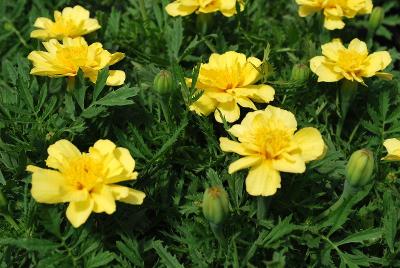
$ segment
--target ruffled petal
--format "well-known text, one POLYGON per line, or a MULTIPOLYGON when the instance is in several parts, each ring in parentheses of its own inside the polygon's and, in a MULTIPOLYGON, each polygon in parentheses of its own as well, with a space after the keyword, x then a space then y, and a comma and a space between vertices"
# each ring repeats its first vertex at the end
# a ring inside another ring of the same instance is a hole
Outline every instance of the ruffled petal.
POLYGON ((270 196, 276 193, 277 189, 281 187, 281 182, 280 173, 272 167, 271 163, 265 161, 260 164, 251 168, 248 175, 246 179, 246 189, 249 194, 255 196, 270 196))
POLYGON ((229 165, 228 173, 231 174, 232 174, 240 170, 248 168, 252 166, 255 166, 261 163, 262 159, 261 157, 257 156, 246 156, 235 161, 229 165))
POLYGON ((227 152, 232 152, 236 153, 240 155, 246 155, 244 156, 255 154, 256 152, 250 149, 243 144, 235 141, 229 140, 228 138, 222 137, 218 140, 220 141, 220 146, 222 151, 227 152))
POLYGON ((124 71, 120 70, 110 70, 109 72, 109 76, 107 77, 106 84, 109 86, 119 86, 125 83, 126 75, 124 71))
POLYGON ((301 150, 301 158, 306 162, 314 160, 320 157, 324 152, 325 144, 322 137, 320 132, 316 129, 311 127, 307 127, 302 129, 295 133, 294 137, 294 141, 301 150))
POLYGON ((277 159, 272 160, 272 164, 273 168, 277 170, 282 172, 297 173, 304 173, 306 169, 305 163, 301 156, 299 154, 296 154, 292 155, 288 155, 288 157, 281 157, 277 159))
POLYGON ((47 151, 49 155, 46 161, 46 165, 49 167, 62 171, 69 167, 69 164, 72 159, 75 159, 81 156, 80 152, 72 143, 67 140, 60 140, 55 143, 54 144, 49 146, 47 151))
POLYGON ((362 76, 366 77, 370 77, 374 76, 377 72, 383 70, 390 64, 392 60, 390 54, 386 51, 379 51, 381 52, 376 52, 371 54, 367 57, 366 61, 364 64, 364 68, 362 72, 362 76))
POLYGON ((215 118, 217 122, 222 123, 223 121, 221 115, 224 117, 227 122, 234 122, 238 120, 240 116, 240 109, 235 100, 230 102, 224 103, 219 103, 217 107, 217 109, 214 113, 215 118))
POLYGON ((386 139, 383 144, 387 151, 388 151, 388 155, 382 158, 382 160, 395 161, 400 161, 400 140, 399 140, 395 138, 390 138, 392 139, 386 139))
POLYGON ((68 207, 66 213, 66 215, 71 224, 76 228, 77 228, 87 221, 93 209, 94 205, 94 201, 89 197, 85 200, 80 202, 71 202, 68 207))
POLYGON ((244 87, 237 88, 231 91, 237 96, 250 98, 252 100, 259 103, 267 103, 273 101, 275 93, 275 91, 271 86, 262 84, 260 85, 251 85, 244 87))
POLYGON ((116 206, 114 196, 111 188, 105 185, 103 185, 93 189, 91 193, 91 198, 92 198, 94 202, 93 209, 94 212, 99 213, 105 212, 110 215, 111 214, 115 212, 116 208, 116 206))

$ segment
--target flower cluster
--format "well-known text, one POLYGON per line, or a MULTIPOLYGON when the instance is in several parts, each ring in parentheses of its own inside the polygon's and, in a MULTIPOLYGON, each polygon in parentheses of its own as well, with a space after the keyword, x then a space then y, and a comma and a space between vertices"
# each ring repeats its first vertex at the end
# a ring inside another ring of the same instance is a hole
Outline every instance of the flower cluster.
MULTIPOLYGON (((112 54, 103 48, 102 44, 97 42, 90 45, 81 36, 92 32, 100 28, 97 20, 89 18, 89 11, 80 6, 64 8, 62 12, 55 11, 54 16, 55 20, 54 22, 47 18, 38 18, 33 26, 41 29, 32 31, 31 37, 46 40, 43 45, 47 51, 32 51, 27 58, 32 62, 34 67, 31 71, 32 75, 55 77, 75 77, 81 69, 85 76, 95 83, 100 70, 116 63, 124 58, 124 54, 119 52, 112 54), (61 44, 58 40, 62 40, 61 44)), ((125 80, 125 72, 118 70, 111 70, 106 83, 111 86, 118 86, 123 84, 125 80)))
POLYGON ((321 11, 323 11, 324 18, 324 27, 330 30, 339 29, 343 29, 345 25, 342 18, 354 18, 356 15, 369 14, 371 13, 373 7, 372 0, 295 0, 299 6, 299 14, 301 17, 305 17, 321 11))
POLYGON ((176 0, 166 6, 166 10, 169 15, 174 16, 186 16, 191 14, 195 12, 198 13, 211 13, 219 11, 226 17, 230 17, 236 14, 236 5, 238 2, 242 10, 245 6, 241 0, 176 0))

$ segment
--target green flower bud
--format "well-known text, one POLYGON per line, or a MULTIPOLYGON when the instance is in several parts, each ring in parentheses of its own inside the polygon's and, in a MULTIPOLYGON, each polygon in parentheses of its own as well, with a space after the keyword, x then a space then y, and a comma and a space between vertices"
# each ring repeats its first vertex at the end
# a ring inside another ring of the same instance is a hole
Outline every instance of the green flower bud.
POLYGON ((166 70, 162 70, 155 76, 153 84, 155 90, 162 95, 167 94, 173 89, 174 83, 172 73, 166 70))
POLYGON ((7 209, 8 204, 7 200, 1 191, 0 192, 0 213, 4 213, 7 212, 8 208, 7 209))
POLYGON ((293 66, 291 74, 291 81, 305 82, 309 77, 310 73, 310 71, 309 67, 303 64, 297 64, 293 66))
POLYGON ((370 150, 364 149, 360 149, 362 150, 355 151, 351 156, 346 167, 346 177, 347 181, 352 187, 357 188, 362 187, 368 184, 371 180, 374 167, 374 159, 373 154, 370 150))
POLYGON ((14 27, 12 23, 8 22, 5 22, 3 25, 4 29, 8 31, 13 31, 14 27))
POLYGON ((372 12, 369 18, 369 22, 368 26, 370 30, 374 32, 381 24, 384 18, 384 10, 380 7, 375 7, 372 12))
POLYGON ((216 186, 206 189, 203 198, 203 203, 202 205, 204 217, 211 223, 217 225, 223 222, 228 214, 229 208, 228 196, 226 192, 222 186, 216 186))

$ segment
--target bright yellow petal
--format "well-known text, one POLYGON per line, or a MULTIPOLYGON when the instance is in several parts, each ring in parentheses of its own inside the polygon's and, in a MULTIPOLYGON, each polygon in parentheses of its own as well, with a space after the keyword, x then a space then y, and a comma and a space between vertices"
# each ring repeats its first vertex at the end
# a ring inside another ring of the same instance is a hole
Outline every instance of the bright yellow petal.
POLYGON ((282 172, 297 173, 304 173, 306 169, 305 162, 301 157, 300 155, 296 154, 292 155, 288 155, 275 159, 272 160, 272 164, 273 168, 277 170, 282 172))
POLYGON ((321 7, 305 6, 300 6, 298 12, 300 17, 305 17, 313 14, 320 11, 321 9, 321 7))
POLYGON ((248 168, 254 166, 259 165, 262 160, 262 158, 258 156, 246 156, 235 161, 229 165, 229 169, 227 173, 232 174, 240 170, 248 168))
POLYGON ((119 160, 125 169, 126 171, 131 172, 134 170, 135 166, 135 161, 131 155, 128 149, 120 147, 119 147, 115 149, 114 152, 115 157, 119 160))
POLYGON ((220 146, 222 151, 227 152, 232 152, 236 153, 240 155, 244 155, 245 156, 255 154, 256 152, 251 150, 245 146, 241 143, 230 140, 228 138, 222 137, 218 140, 220 141, 220 146))
POLYGON ((54 144, 49 146, 47 151, 49 155, 46 161, 46 165, 49 167, 62 171, 69 167, 69 163, 71 160, 81 156, 80 152, 72 143, 67 140, 60 140, 55 143, 54 144))
POLYGON ((280 173, 272 167, 271 163, 265 161, 257 166, 251 168, 248 175, 246 179, 246 189, 249 194, 255 196, 270 196, 276 193, 277 189, 281 187, 281 182, 280 173))
POLYGON ((108 140, 99 139, 92 147, 99 151, 102 155, 107 155, 105 154, 113 153, 116 148, 116 146, 112 141, 108 140))
POLYGON ((368 55, 368 51, 367 44, 364 42, 356 38, 349 43, 348 49, 357 52, 359 54, 366 56, 368 55))
POLYGON ((33 166, 28 166, 27 169, 28 171, 33 172, 32 177, 32 187, 31 192, 32 196, 37 202, 42 203, 52 204, 65 202, 64 192, 63 188, 66 183, 66 179, 60 172, 48 169, 43 169, 33 166))
POLYGON ((66 215, 71 224, 76 228, 77 228, 87 221, 93 209, 94 203, 94 202, 89 196, 86 200, 79 202, 71 202, 68 207, 66 211, 66 215))
POLYGON ((190 106, 190 110, 191 110, 197 113, 197 114, 207 116, 211 113, 215 111, 217 105, 217 101, 216 100, 211 98, 205 93, 203 93, 203 95, 194 103, 190 106))
MULTIPOLYGON (((147 195, 143 192, 133 189, 127 187, 123 187, 126 188, 128 190, 128 194, 126 197, 122 197, 119 199, 117 199, 121 202, 122 202, 134 205, 139 205, 143 203, 143 201, 146 196, 147 195)), ((116 190, 114 187, 113 192, 114 190, 114 197, 116 194, 116 190)), ((120 187, 122 187, 121 185, 120 187)))
POLYGON ((118 62, 124 58, 125 58, 125 54, 120 52, 116 52, 116 53, 111 54, 110 60, 108 64, 108 65, 112 65, 118 62))
POLYGON ((370 77, 374 76, 377 72, 383 70, 390 64, 392 60, 390 54, 386 51, 379 51, 381 52, 376 52, 369 55, 365 63, 365 67, 362 72, 362 76, 366 77, 370 77))
POLYGON ((260 74, 256 67, 260 67, 262 63, 262 61, 257 58, 253 57, 249 57, 246 62, 244 68, 241 72, 241 77, 240 87, 245 87, 249 85, 251 85, 258 81, 260 77, 260 74))
POLYGON ((275 91, 271 86, 262 84, 260 85, 251 85, 244 87, 237 88, 231 91, 237 96, 241 96, 249 98, 254 101, 260 103, 267 103, 273 101, 275 93, 275 91))
POLYGON ((345 24, 342 19, 341 17, 325 17, 324 23, 324 27, 329 30, 342 29, 344 28, 345 24))
POLYGON ((215 118, 217 122, 222 123, 223 121, 221 115, 224 117, 227 122, 234 122, 238 120, 240 116, 240 109, 236 102, 234 101, 230 101, 232 102, 223 103, 219 103, 217 107, 217 109, 214 113, 215 118))
POLYGON ((390 138, 392 139, 386 139, 383 144, 387 151, 388 151, 388 155, 381 159, 384 159, 382 160, 396 161, 400 161, 400 140, 399 140, 395 138, 390 138))
POLYGON ((110 215, 111 214, 115 212, 116 208, 116 206, 114 196, 111 188, 105 185, 103 185, 93 189, 91 193, 91 198, 93 199, 94 203, 93 207, 93 211, 97 213, 105 212, 110 215))
POLYGON ((176 1, 169 4, 165 7, 166 12, 170 15, 175 17, 176 16, 185 16, 190 14, 194 12, 199 7, 197 6, 186 6, 182 5, 179 1, 176 1))
POLYGON ((336 38, 337 39, 333 39, 332 41, 321 46, 322 50, 322 54, 333 61, 338 61, 339 57, 339 51, 344 50, 345 48, 342 43, 340 39, 336 38))
POLYGON ((320 133, 317 129, 311 127, 307 127, 302 129, 295 133, 294 137, 294 141, 300 149, 302 158, 306 163, 310 161, 314 160, 320 157, 324 152, 325 144, 322 137, 320 133))
POLYGON ((333 67, 326 65, 323 63, 319 65, 319 66, 315 71, 314 73, 318 76, 318 82, 335 82, 340 80, 343 79, 343 74, 339 72, 335 72, 333 67))
POLYGON ((109 71, 109 75, 107 78, 106 84, 109 86, 119 86, 125 83, 126 75, 124 71, 118 70, 111 70, 109 71))
POLYGON ((287 128, 292 129, 297 129, 297 122, 295 118, 294 114, 289 111, 270 105, 264 110, 272 113, 272 118, 273 118, 282 122, 287 128))

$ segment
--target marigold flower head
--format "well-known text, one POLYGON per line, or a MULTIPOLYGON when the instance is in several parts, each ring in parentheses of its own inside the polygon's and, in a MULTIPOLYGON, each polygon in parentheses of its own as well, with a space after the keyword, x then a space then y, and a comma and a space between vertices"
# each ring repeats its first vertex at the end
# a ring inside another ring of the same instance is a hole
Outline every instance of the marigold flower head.
POLYGON ((369 55, 366 43, 363 42, 358 39, 353 39, 347 48, 344 47, 340 39, 334 39, 332 42, 322 45, 322 52, 323 56, 317 56, 311 59, 310 63, 310 67, 313 72, 318 75, 318 82, 335 82, 344 78, 351 81, 355 81, 364 84, 363 77, 367 77, 368 78, 376 75, 384 78, 391 79, 391 74, 380 72, 386 68, 391 62, 391 55, 386 51, 375 52, 369 55))
POLYGON ((382 160, 395 161, 400 161, 400 140, 396 138, 392 138, 390 139, 386 139, 383 144, 386 149, 388 153, 387 156, 383 157, 382 160))
POLYGON ((33 197, 37 202, 50 204, 70 202, 65 215, 74 227, 78 227, 86 222, 92 212, 99 213, 106 212, 108 215, 114 213, 116 209, 116 200, 131 204, 142 204, 145 195, 143 192, 115 184, 124 181, 133 180, 137 178, 138 173, 134 171, 135 162, 127 149, 118 147, 109 140, 99 140, 90 148, 88 153, 82 153, 70 142, 66 140, 61 140, 48 147, 48 157, 45 164, 52 169, 45 169, 30 165, 26 169, 32 173, 32 186, 31 193, 33 197))
POLYGON ((297 128, 297 123, 295 117, 291 112, 273 106, 269 106, 264 110, 257 111, 248 113, 241 123, 233 126, 228 130, 231 134, 238 138, 238 142, 230 140, 224 137, 220 138, 220 145, 222 150, 226 152, 234 152, 244 157, 230 164, 228 172, 231 174, 242 169, 250 168, 249 172, 246 179, 246 189, 249 194, 255 196, 267 196, 274 195, 281 186, 281 181, 280 172, 299 173, 305 172, 307 162, 320 158, 324 155, 326 148, 325 144, 320 133, 317 129, 310 127, 304 128, 296 132, 297 128))
POLYGON ((176 0, 166 6, 166 10, 169 15, 174 16, 186 16, 191 14, 195 12, 198 13, 211 13, 219 11, 226 17, 230 17, 236 14, 236 4, 238 1, 243 11, 244 7, 243 1, 239 0, 176 0))
POLYGON ((295 0, 299 6, 299 14, 301 17, 305 17, 321 11, 323 12, 325 18, 324 23, 324 27, 330 30, 339 29, 343 29, 345 25, 343 21, 343 17, 349 18, 353 18, 357 15, 367 14, 371 13, 373 7, 372 0, 295 0))
MULTIPOLYGON (((201 65, 196 85, 196 88, 203 91, 202 96, 189 108, 199 114, 207 116, 214 111, 215 118, 218 122, 222 122, 221 113, 228 122, 233 122, 239 119, 240 115, 240 109, 238 105, 256 110, 256 105, 252 102, 267 103, 273 100, 275 92, 272 87, 264 84, 255 85, 260 78, 260 73, 256 68, 263 64, 260 60, 254 57, 247 57, 243 54, 232 51, 221 54, 212 54, 208 63, 201 65)), ((188 80, 189 84, 192 81, 188 80)))
MULTIPOLYGON (((34 75, 54 77, 61 77, 65 76, 70 77, 76 76, 80 68, 86 76, 95 84, 99 71, 107 66, 112 65, 123 59, 125 55, 119 52, 112 54, 103 48, 101 43, 98 42, 88 45, 83 37, 79 37, 75 38, 64 38, 62 43, 53 38, 47 42, 42 42, 47 51, 33 51, 28 55, 28 59, 33 63, 34 67, 30 73, 34 75)), ((107 85, 114 86, 123 85, 125 78, 125 72, 118 70, 109 71, 109 76, 107 80, 107 85)))
POLYGON ((62 10, 62 12, 58 11, 54 11, 54 21, 44 17, 37 18, 33 27, 40 28, 31 32, 31 38, 35 38, 45 40, 53 39, 53 38, 61 40, 66 37, 77 37, 85 35, 95 31, 101 28, 96 18, 91 20, 89 11, 78 5, 73 7, 67 7, 62 10))

